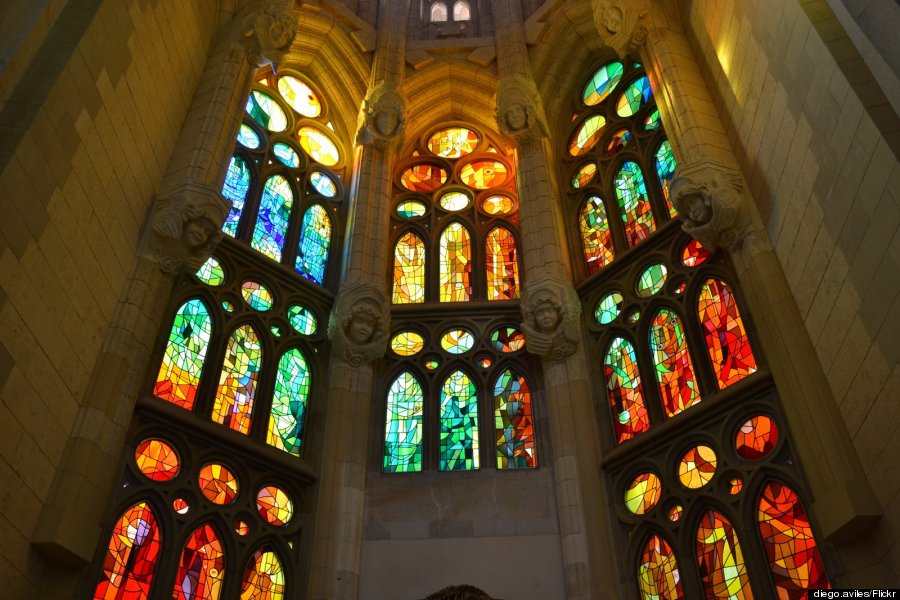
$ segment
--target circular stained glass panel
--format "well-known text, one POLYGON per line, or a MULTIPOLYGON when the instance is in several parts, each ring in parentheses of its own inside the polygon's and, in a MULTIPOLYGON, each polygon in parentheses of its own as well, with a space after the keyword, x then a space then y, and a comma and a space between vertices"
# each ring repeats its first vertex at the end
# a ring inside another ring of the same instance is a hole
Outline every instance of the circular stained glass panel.
POLYGON ((774 420, 764 414, 753 417, 744 423, 737 432, 735 443, 736 450, 741 457, 750 460, 756 460, 764 457, 773 451, 778 441, 778 427, 774 420))
POLYGON ((273 301, 273 297, 267 288, 257 282, 249 281, 245 281, 241 287, 241 292, 244 299, 251 308, 258 311, 267 311, 272 307, 273 301))
POLYGON ((314 160, 326 166, 332 166, 336 164, 340 161, 340 154, 336 145, 327 134, 312 126, 305 126, 300 128, 297 134, 300 144, 304 151, 314 160))
POLYGON ((669 508, 667 516, 671 522, 677 522, 681 517, 683 513, 683 507, 679 504, 675 504, 669 508))
POLYGON ((317 329, 317 320, 314 313, 309 309, 301 305, 294 305, 289 308, 287 313, 288 319, 292 328, 302 335, 311 335, 315 333, 317 329))
POLYGON ((292 147, 286 143, 278 142, 273 145, 273 152, 277 159, 286 166, 293 168, 300 166, 300 157, 292 147))
POLYGON ((453 329, 446 332, 441 338, 440 343, 442 348, 447 352, 451 354, 462 354, 469 351, 474 345, 475 339, 471 332, 465 329, 453 329))
POLYGON ((166 441, 152 438, 142 441, 137 447, 135 454, 135 461, 142 474, 153 481, 168 481, 176 477, 180 469, 179 457, 173 447, 166 441))
POLYGON ((650 297, 658 293, 662 288, 667 278, 667 269, 663 264, 658 263, 648 266, 640 275, 636 287, 636 291, 638 295, 645 298, 650 297))
POLYGON ((711 447, 704 445, 698 445, 687 451, 680 461, 678 474, 681 482, 684 486, 690 489, 698 489, 706 485, 712 478, 715 473, 717 465, 717 457, 714 451, 711 447))
POLYGON ((629 130, 622 129, 613 134, 607 143, 605 151, 608 156, 613 156, 625 148, 630 140, 631 134, 629 130))
POLYGON ((658 109, 654 109, 647 116, 644 121, 644 127, 645 131, 650 131, 655 130, 659 128, 661 124, 660 114, 658 109))
POLYGON ((637 515, 641 515, 645 514, 654 508, 659 501, 662 491, 662 487, 660 479, 656 474, 649 472, 645 472, 640 474, 634 478, 625 491, 624 497, 626 506, 630 512, 637 515))
POLYGON ((444 194, 440 199, 439 203, 443 209, 450 211, 458 211, 467 207, 470 203, 470 199, 468 195, 462 192, 455 191, 444 194))
POLYGON ((249 524, 245 521, 241 519, 237 519, 234 523, 234 528, 236 533, 241 536, 246 536, 249 532, 249 524))
POLYGON ((429 192, 436 190, 447 181, 447 171, 437 165, 426 163, 419 163, 405 170, 401 175, 401 185, 410 191, 429 192))
POLYGON ((397 205, 396 209, 397 215, 404 219, 411 219, 423 216, 426 212, 426 205, 420 202, 411 200, 406 200, 397 205))
POLYGON ((216 463, 212 463, 204 466, 201 470, 198 477, 198 482, 201 492, 209 501, 219 505, 226 505, 232 503, 236 497, 238 493, 239 486, 236 478, 232 471, 223 465, 216 463))
POLYGON ((246 104, 246 110, 253 119, 268 130, 274 132, 280 132, 285 130, 287 126, 287 117, 284 111, 272 97, 262 91, 254 90, 251 93, 246 104))
POLYGON ((512 327, 501 327, 491 333, 490 339, 493 347, 497 350, 504 353, 513 353, 522 350, 525 346, 525 339, 524 335, 519 329, 512 327))
POLYGON ((315 171, 310 174, 310 182, 315 190, 323 196, 330 198, 336 197, 337 191, 337 185, 331 177, 322 172, 315 171))
POLYGON ((257 495, 257 508, 261 517, 269 524, 280 527, 285 525, 291 520, 293 513, 293 506, 292 502, 286 493, 280 488, 273 486, 266 486, 259 491, 257 495))
POLYGON ((614 89, 621 79, 624 72, 624 67, 622 63, 618 61, 614 61, 603 66, 598 69, 587 83, 583 91, 583 101, 586 106, 595 106, 604 100, 614 89))
POLYGON ((508 170, 505 164, 494 160, 483 159, 481 160, 476 160, 463 166, 460 172, 460 180, 466 185, 472 188, 481 190, 502 185, 508 179, 508 170))
POLYGON ((237 141, 244 146, 250 149, 257 149, 260 144, 260 138, 252 128, 246 124, 242 122, 237 137, 237 141))
POLYGON ((393 352, 404 357, 412 356, 421 351, 424 347, 424 338, 419 334, 413 331, 402 331, 393 337, 390 342, 390 346, 393 352))
POLYGON ((438 368, 440 364, 439 360, 433 359, 428 359, 430 360, 426 360, 425 365, 427 369, 432 371, 438 368))
POLYGON ((705 262, 710 256, 709 252, 696 240, 692 239, 684 246, 681 257, 682 264, 688 267, 695 267, 705 262))
POLYGON ((211 256, 198 270, 195 275, 201 282, 214 287, 222 285, 225 280, 225 275, 224 270, 218 260, 211 256))
POLYGON ((580 156, 590 151, 596 145, 602 134, 606 122, 604 117, 600 115, 593 115, 585 120, 574 133, 569 142, 568 149, 571 156, 580 156))
POLYGON ((322 111, 322 106, 317 96, 310 87, 295 77, 287 75, 280 78, 277 85, 279 91, 282 96, 294 110, 306 117, 313 118, 318 117, 322 111))
POLYGON ((515 209, 515 204, 511 197, 500 195, 493 195, 483 200, 481 204, 482 210, 486 213, 493 216, 500 216, 512 213, 515 209))
POLYGON ((603 297, 598 303, 595 312, 595 317, 599 325, 607 325, 617 319, 621 311, 623 300, 623 296, 618 292, 613 292, 603 297))
POLYGON ((458 158, 468 154, 475 150, 479 142, 478 136, 475 132, 465 128, 458 127, 454 127, 440 130, 431 135, 427 142, 428 149, 433 153, 446 158, 458 158))
POLYGON ((184 515, 188 513, 190 508, 188 501, 180 497, 178 497, 173 500, 172 506, 174 511, 178 514, 184 515))
POLYGON ((743 485, 742 479, 738 477, 734 477, 729 481, 728 488, 728 493, 731 495, 736 495, 742 491, 743 485))

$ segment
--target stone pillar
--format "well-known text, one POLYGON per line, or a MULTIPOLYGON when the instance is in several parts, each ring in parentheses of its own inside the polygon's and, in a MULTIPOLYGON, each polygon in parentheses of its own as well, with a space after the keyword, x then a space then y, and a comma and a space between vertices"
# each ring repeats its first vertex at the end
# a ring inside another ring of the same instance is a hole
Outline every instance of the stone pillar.
POLYGON ((739 167, 672 3, 652 3, 647 0, 593 0, 594 18, 600 35, 621 55, 639 51, 656 93, 657 102, 679 165, 670 189, 681 218, 683 229, 710 250, 722 247, 730 253, 750 312, 759 316, 754 323, 773 378, 777 385, 800 463, 803 467, 813 495, 811 507, 826 539, 840 545, 862 537, 879 519, 880 511, 853 447, 787 281, 739 167))
POLYGON ((385 276, 388 262, 391 191, 391 176, 405 122, 404 103, 397 89, 403 73, 409 6, 408 0, 380 4, 378 12, 377 43, 369 89, 361 107, 358 126, 347 245, 342 282, 329 324, 328 333, 332 343, 328 399, 311 555, 312 559, 307 597, 318 600, 355 599, 358 595, 363 535, 366 475, 373 387, 373 362, 384 354, 387 345, 390 315, 385 276))
POLYGON ((554 184, 549 135, 540 97, 532 77, 523 29, 520 0, 498 0, 494 12, 500 82, 497 97, 497 119, 499 130, 515 140, 518 163, 517 177, 525 291, 522 306, 527 351, 542 356, 549 416, 567 598, 611 598, 617 595, 613 556, 609 544, 611 540, 610 519, 605 503, 596 501, 606 496, 599 468, 600 459, 599 436, 593 407, 587 358, 581 342, 580 302, 573 287, 562 225, 560 198, 554 184))
POLYGON ((254 4, 235 16, 216 39, 146 225, 140 249, 111 322, 52 487, 32 537, 34 547, 54 563, 80 567, 91 561, 102 530, 107 499, 119 474, 117 469, 126 433, 160 327, 166 326, 163 315, 175 275, 194 272, 206 261, 221 236, 220 230, 230 207, 219 194, 255 68, 268 64, 275 66, 293 40, 297 20, 291 9, 294 0, 268 0, 254 4))

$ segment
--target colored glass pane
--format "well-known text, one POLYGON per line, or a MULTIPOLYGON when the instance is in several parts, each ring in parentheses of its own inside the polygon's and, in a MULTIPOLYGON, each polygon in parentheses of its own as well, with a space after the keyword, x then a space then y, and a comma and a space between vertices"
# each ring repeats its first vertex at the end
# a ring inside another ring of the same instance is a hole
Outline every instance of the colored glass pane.
POLYGON ((173 500, 172 506, 174 511, 179 514, 186 514, 190 511, 190 506, 188 502, 184 498, 178 497, 173 500))
POLYGON ((605 325, 611 323, 618 318, 621 311, 621 307, 623 302, 623 296, 618 292, 613 292, 603 297, 598 303, 595 312, 595 317, 599 325, 605 325))
POLYGON ((267 288, 256 282, 250 281, 245 281, 241 287, 241 292, 244 299, 251 308, 258 311, 267 311, 272 307, 273 301, 273 297, 267 288))
POLYGON ((390 342, 390 346, 393 352, 400 356, 412 356, 421 351, 424 347, 424 338, 419 334, 413 331, 403 331, 394 336, 390 342))
POLYGON ((624 498, 627 509, 632 513, 637 515, 641 515, 645 514, 654 508, 658 504, 662 491, 662 485, 659 477, 654 473, 646 472, 638 475, 634 478, 625 490, 624 498))
POLYGON ((270 325, 270 331, 275 337, 280 338, 283 334, 280 326, 276 325, 272 325, 271 327, 270 325))
POLYGON ((198 477, 198 483, 201 493, 211 502, 218 505, 227 505, 233 502, 238 493, 239 485, 234 473, 222 464, 212 463, 204 466, 200 471, 198 477))
POLYGON ((251 173, 246 161, 238 156, 233 156, 230 161, 222 191, 222 195, 231 202, 231 208, 223 226, 223 232, 235 238, 251 180, 251 173))
POLYGON ((168 481, 177 476, 180 468, 180 462, 177 454, 173 447, 165 441, 160 439, 148 439, 141 442, 137 447, 135 453, 136 465, 143 475, 154 481, 168 481))
POLYGON ((331 238, 331 221, 323 206, 316 204, 308 208, 303 217, 297 256, 295 262, 295 270, 305 278, 320 285, 324 284, 324 278, 328 259, 328 255, 331 238))
POLYGON ((237 141, 244 146, 250 149, 257 149, 260 144, 260 138, 252 128, 246 124, 241 123, 237 137, 237 141))
POLYGON ((264 521, 274 526, 280 527, 286 525, 291 519, 293 515, 293 504, 288 495, 281 489, 275 486, 265 486, 257 493, 257 510, 264 521))
POLYGON ((313 171, 310 176, 310 182, 316 192, 328 198, 334 198, 337 194, 337 186, 333 179, 325 173, 318 171, 313 171))
POLYGON ((483 200, 481 204, 482 210, 488 214, 494 216, 500 216, 510 214, 515 208, 515 204, 513 200, 506 196, 498 195, 494 195, 483 200))
POLYGON ((487 280, 487 300, 502 300, 519 298, 519 275, 516 240, 510 231, 502 227, 497 227, 488 234, 486 241, 487 280))
POLYGON ((329 136, 317 128, 310 126, 303 126, 297 133, 298 138, 302 149, 315 161, 326 166, 332 166, 336 164, 340 161, 340 154, 336 145, 329 136))
POLYGON ((641 315, 641 311, 633 311, 628 317, 628 321, 632 324, 636 324, 639 320, 641 315))
POLYGON ((467 229, 459 223, 454 222, 447 226, 441 234, 439 244, 439 276, 440 302, 447 302, 468 301, 471 295, 471 268, 472 270, 470 235, 467 229))
POLYGON ((212 413, 212 420, 244 434, 249 434, 255 394, 262 357, 261 345, 256 333, 251 325, 245 325, 233 331, 227 346, 222 370, 212 413))
POLYGON ((482 369, 486 369, 490 367, 492 363, 491 359, 486 357, 482 357, 477 360, 477 363, 482 369))
POLYGON ((735 477, 729 481, 728 491, 730 495, 736 495, 741 491, 743 487, 743 482, 741 478, 735 477))
POLYGON ((764 415, 757 415, 748 420, 741 426, 736 435, 735 446, 738 453, 741 457, 750 460, 756 460, 764 457, 774 450, 778 440, 778 427, 774 420, 764 415))
POLYGON ((584 121, 573 134, 569 141, 568 148, 570 155, 575 156, 580 156, 590 151, 596 145, 602 134, 606 122, 604 117, 600 115, 593 115, 584 121))
POLYGON ((610 344, 604 360, 604 374, 606 379, 609 403, 612 411, 617 444, 621 443, 649 429, 649 419, 642 392, 636 354, 633 346, 628 340, 617 336, 610 344))
POLYGON ((636 291, 639 296, 645 298, 653 296, 661 290, 667 278, 667 269, 663 264, 657 263, 651 265, 641 272, 636 287, 636 291))
POLYGON ((504 469, 533 468, 537 466, 531 396, 527 382, 522 376, 507 368, 497 379, 494 386, 494 407, 497 459, 497 468, 504 469))
POLYGON ((590 183, 596 175, 597 171, 597 165, 592 161, 581 166, 572 178, 571 184, 574 189, 579 189, 590 183))
POLYGON ((665 539, 658 535, 654 534, 649 539, 643 550, 638 569, 638 580, 642 600, 680 600, 684 598, 677 561, 674 551, 665 539))
POLYGON ((277 84, 278 89, 281 95, 294 110, 305 117, 314 118, 319 116, 322 111, 322 106, 317 96, 310 87, 295 77, 287 75, 280 78, 277 84))
POLYGON ((425 246, 421 239, 412 232, 407 232, 398 240, 394 250, 392 303, 397 304, 423 303, 425 295, 425 246))
POLYGON ((397 215, 404 219, 411 219, 420 217, 424 215, 426 211, 426 206, 422 203, 417 201, 407 200, 397 205, 396 209, 397 215))
POLYGON ((669 189, 671 181, 674 177, 677 164, 670 144, 668 140, 663 140, 658 149, 655 155, 655 165, 658 178, 670 216, 675 217, 676 211, 671 199, 669 189))
POLYGON ((688 450, 680 460, 678 471, 679 479, 684 486, 690 489, 698 489, 706 485, 711 480, 715 473, 717 465, 717 457, 711 446, 699 445, 688 450))
POLYGON ((278 160, 287 167, 295 168, 300 165, 300 157, 292 147, 282 142, 278 142, 273 145, 273 153, 278 160))
POLYGON ((424 400, 422 389, 415 377, 408 372, 403 372, 393 382, 388 393, 383 468, 384 472, 410 472, 422 470, 422 419, 424 400))
POLYGON ((306 416, 308 399, 311 388, 311 374, 305 357, 301 350, 294 348, 286 352, 280 359, 277 369, 266 443, 296 456, 300 455, 306 416))
POLYGON ((277 261, 281 260, 294 197, 294 193, 286 179, 280 175, 274 175, 267 180, 261 197, 257 219, 251 241, 251 246, 263 254, 277 261))
POLYGON ((633 246, 650 235, 655 230, 655 226, 644 178, 640 167, 634 162, 629 161, 624 163, 615 178, 615 189, 619 205, 622 220, 625 225, 625 236, 629 247, 633 246))
POLYGON ((284 111, 271 96, 264 92, 255 90, 250 93, 245 108, 252 118, 261 125, 270 131, 275 132, 280 132, 285 130, 287 126, 287 117, 284 111))
POLYGON ((212 333, 212 322, 205 304, 199 299, 191 299, 181 306, 175 315, 153 393, 157 397, 189 410, 193 408, 195 398, 212 333))
POLYGON ((439 166, 428 163, 420 163, 407 168, 401 175, 401 182, 402 186, 411 191, 426 192, 431 192, 437 189, 447 181, 447 171, 439 166))
POLYGON ((141 502, 129 508, 117 521, 109 541, 94 595, 94 600, 144 600, 148 597, 156 565, 161 549, 161 536, 155 515, 146 502, 141 502))
POLYGON ((721 390, 753 373, 757 370, 757 364, 734 297, 730 287, 721 280, 709 279, 703 284, 698 299, 698 311, 710 358, 721 390))
POLYGON ((225 275, 224 270, 218 260, 211 256, 198 270, 195 275, 199 280, 208 285, 213 286, 219 286, 223 284, 225 280, 225 275))
POLYGON ((288 319, 292 327, 299 333, 303 335, 311 335, 315 333, 317 329, 317 320, 314 313, 305 307, 300 305, 294 305, 289 308, 287 313, 288 319))
POLYGON ((709 251, 700 244, 697 240, 691 239, 684 247, 681 256, 682 265, 689 267, 694 267, 704 263, 710 256, 709 251))
POLYGON ((468 154, 475 150, 479 142, 479 137, 475 132, 465 128, 458 127, 454 127, 440 130, 432 134, 427 142, 428 149, 433 153, 446 158, 458 158, 468 154))
POLYGON ((736 533, 729 520, 716 511, 708 511, 702 517, 698 525, 696 551, 701 580, 707 600, 752 600, 753 596, 750 586, 745 563, 736 533))
POLYGON ((605 152, 607 156, 613 156, 625 148, 631 139, 631 132, 625 129, 622 129, 613 133, 606 145, 605 152))
POLYGON ((447 9, 446 5, 442 2, 438 2, 433 4, 431 8, 431 22, 445 22, 448 16, 447 9))
POLYGON ((453 15, 454 21, 468 21, 471 17, 469 4, 464 0, 457 0, 453 6, 453 15))
POLYGON ((658 109, 653 109, 647 116, 644 121, 644 131, 652 131, 658 129, 661 125, 661 121, 660 114, 658 109))
POLYGON ((234 523, 234 532, 241 536, 245 536, 249 533, 250 529, 249 524, 245 521, 241 519, 237 519, 234 523))
POLYGON ((172 598, 172 600, 219 600, 225 573, 225 559, 223 545, 212 526, 207 524, 200 527, 193 532, 186 542, 179 561, 172 598))
POLYGON ((624 72, 624 67, 622 63, 618 61, 613 61, 599 68, 593 75, 587 83, 582 94, 582 98, 585 105, 590 106, 595 106, 604 100, 613 90, 621 79, 624 72))
POLYGON ((484 160, 476 160, 463 166, 459 174, 460 180, 466 185, 473 188, 482 190, 502 185, 508 179, 508 170, 505 164, 499 161, 482 159, 484 160))
POLYGON ((229 313, 233 312, 234 310, 234 304, 227 300, 222 302, 222 306, 225 311, 229 313))
POLYGON ((614 252, 613 241, 603 201, 598 196, 591 196, 586 201, 581 211, 579 222, 586 263, 589 275, 597 272, 602 268, 612 262, 614 258, 614 252))
POLYGON ((440 451, 439 466, 441 471, 470 470, 479 469, 478 405, 475 385, 466 373, 456 370, 447 378, 442 386, 440 404, 440 451))
POLYGON ((475 340, 474 336, 468 330, 462 329, 453 329, 446 332, 441 338, 440 343, 442 348, 447 352, 451 354, 462 354, 469 351, 474 346, 475 340))
POLYGON ((669 520, 673 522, 679 521, 683 513, 683 507, 679 504, 675 504, 669 508, 667 515, 669 520))
POLYGON ((525 338, 523 333, 519 330, 513 327, 501 327, 491 333, 490 339, 493 346, 496 350, 505 353, 511 353, 519 351, 525 347, 525 338))
POLYGON ((633 115, 651 98, 653 94, 648 77, 643 76, 630 84, 621 95, 617 103, 616 110, 618 115, 622 117, 629 117, 633 115))
POLYGON ((283 600, 286 584, 285 576, 281 562, 275 552, 269 549, 264 548, 254 552, 245 568, 242 580, 240 600, 283 600))
POLYGON ((440 362, 438 360, 434 359, 430 359, 425 361, 425 365, 427 369, 432 371, 436 369, 440 366, 440 362))
POLYGON ((668 309, 661 309, 653 319, 649 334, 651 351, 664 410, 667 417, 672 417, 700 401, 697 382, 687 344, 684 328, 677 314, 668 309))
POLYGON ((458 211, 467 207, 471 201, 467 194, 460 192, 450 192, 441 196, 439 203, 442 208, 449 211, 458 211))
POLYGON ((809 518, 801 501, 793 490, 780 482, 769 481, 763 489, 758 506, 759 528, 779 598, 792 599, 805 599, 807 589, 830 589, 823 562, 814 537, 809 518))

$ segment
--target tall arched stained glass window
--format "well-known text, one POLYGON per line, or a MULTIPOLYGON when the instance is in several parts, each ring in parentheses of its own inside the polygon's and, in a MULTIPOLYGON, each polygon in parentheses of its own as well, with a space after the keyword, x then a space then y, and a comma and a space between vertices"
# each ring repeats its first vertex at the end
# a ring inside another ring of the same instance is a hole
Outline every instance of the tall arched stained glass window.
POLYGON ((174 600, 219 600, 225 573, 225 558, 223 546, 213 527, 207 523, 194 531, 186 542, 179 561, 172 598, 174 600))
POLYGON ((440 301, 445 302, 457 302, 469 300, 471 293, 472 252, 470 235, 467 229, 459 223, 453 222, 445 228, 440 237, 439 247, 440 251, 439 269, 440 301))
POLYGON ((476 388, 470 377, 462 371, 455 371, 445 381, 441 389, 440 416, 440 469, 448 471, 479 469, 478 405, 476 388))
POLYGON ((688 408, 700 400, 697 382, 687 344, 685 333, 681 320, 676 313, 668 309, 661 309, 652 320, 650 334, 650 346, 653 356, 657 378, 664 410, 667 417, 671 417, 688 408))
POLYGON ((422 470, 422 418, 424 399, 421 385, 411 373, 403 372, 393 382, 388 392, 384 457, 384 472, 409 472, 422 470))
POLYGON ((222 195, 231 202, 231 208, 224 224, 223 231, 234 238, 237 234, 237 228, 242 216, 246 197, 249 191, 251 182, 251 172, 246 160, 241 155, 234 155, 231 160, 226 175, 222 191, 222 195))
POLYGON ((245 567, 241 587, 241 600, 282 600, 285 592, 285 577, 281 561, 278 555, 273 549, 264 547, 253 554, 245 567))
POLYGON ((157 397, 189 410, 193 407, 212 332, 212 323, 205 303, 199 299, 191 299, 179 308, 172 323, 168 341, 153 393, 157 397))
POLYGON ((655 154, 655 168, 670 216, 674 217, 676 213, 669 191, 669 185, 674 176, 677 165, 671 145, 668 140, 663 140, 660 144, 655 154))
POLYGON ((395 304, 423 303, 425 298, 425 278, 426 260, 424 243, 415 233, 407 232, 396 244, 394 248, 394 260, 392 281, 393 285, 392 301, 395 304))
POLYGON ((497 465, 499 469, 532 468, 537 466, 531 394, 526 379, 510 369, 506 369, 496 380, 493 391, 497 454, 497 465))
POLYGON ((643 396, 639 371, 634 347, 627 339, 619 337, 611 341, 604 360, 604 374, 607 381, 607 389, 609 404, 613 414, 617 443, 628 440, 649 429, 649 419, 643 396))
POLYGON ((641 555, 638 573, 638 579, 642 600, 680 600, 684 599, 676 555, 666 539, 656 534, 652 534, 647 542, 641 555))
POLYGON ((487 296, 489 300, 501 300, 518 298, 519 292, 518 252, 515 238, 509 230, 503 227, 496 227, 488 234, 486 243, 487 275, 487 296))
POLYGON ((306 418, 308 397, 310 392, 311 382, 310 374, 306 359, 301 350, 295 348, 290 350, 283 355, 278 363, 267 437, 267 443, 292 454, 299 455, 306 418))
POLYGON ((295 267, 297 272, 313 282, 320 284, 324 282, 325 269, 327 264, 331 234, 331 222, 325 209, 321 204, 315 204, 309 208, 304 216, 301 230, 299 246, 295 267))
POLYGON ((280 261, 283 253, 288 224, 294 199, 294 194, 287 179, 280 175, 275 175, 267 180, 261 198, 256 223, 251 241, 251 247, 276 261, 280 261))
POLYGON ((257 385, 257 381, 262 359, 262 352, 259 338, 251 325, 245 325, 235 330, 232 334, 226 349, 226 353, 213 409, 212 420, 244 434, 249 433, 257 385))
POLYGON ((624 163, 615 176, 615 192, 618 199, 621 218, 625 228, 625 236, 628 246, 633 246, 648 237, 655 229, 654 220, 642 171, 637 163, 630 161, 624 163))
POLYGON ((162 541, 156 517, 151 507, 145 502, 141 502, 127 509, 118 520, 110 538, 106 551, 101 574, 94 593, 94 600, 116 600, 120 598, 148 599, 162 545, 162 541))
POLYGON ((613 261, 614 257, 613 241, 603 201, 598 196, 592 196, 586 200, 580 214, 579 223, 586 265, 589 274, 593 274, 613 261))
POLYGON ((709 279, 703 284, 698 299, 698 308, 701 324, 705 334, 710 357, 720 388, 724 388, 757 371, 756 361, 736 302, 730 287, 719 279, 709 279))
POLYGON ((697 542, 696 551, 701 580, 707 598, 718 600, 750 600, 754 597, 750 587, 745 561, 737 535, 729 520, 720 513, 712 510, 703 514, 698 525, 696 538, 697 542))

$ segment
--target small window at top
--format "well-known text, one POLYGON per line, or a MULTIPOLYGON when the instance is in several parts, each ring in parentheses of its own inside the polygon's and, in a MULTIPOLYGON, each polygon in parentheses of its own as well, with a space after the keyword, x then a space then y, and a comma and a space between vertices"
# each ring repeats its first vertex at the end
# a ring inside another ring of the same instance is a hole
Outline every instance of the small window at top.
POLYGON ((466 21, 470 20, 470 8, 469 3, 463 0, 459 0, 454 4, 453 11, 453 17, 454 21, 466 21))
POLYGON ((447 9, 446 5, 442 2, 438 2, 433 4, 431 8, 431 22, 443 22, 447 21, 447 9))

